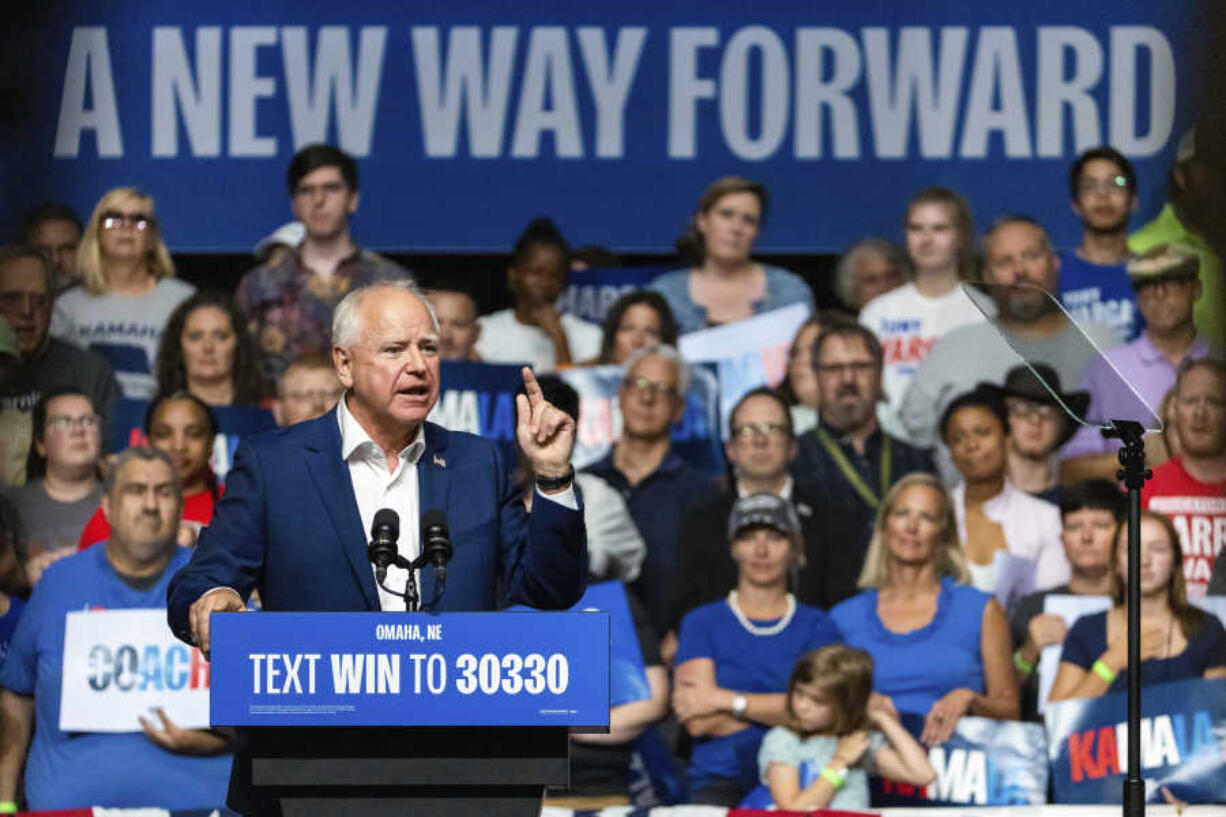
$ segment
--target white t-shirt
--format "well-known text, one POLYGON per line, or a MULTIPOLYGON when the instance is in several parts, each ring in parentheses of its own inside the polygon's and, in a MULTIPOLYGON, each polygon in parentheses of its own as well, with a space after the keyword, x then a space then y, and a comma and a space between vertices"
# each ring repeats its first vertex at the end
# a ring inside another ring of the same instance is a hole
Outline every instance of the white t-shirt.
MULTIPOLYGON (((556 365, 553 343, 540 328, 521 324, 515 317, 513 309, 506 309, 480 317, 481 333, 475 349, 484 361, 494 363, 528 363, 537 371, 552 371, 556 365)), ((584 361, 599 355, 602 339, 602 328, 563 312, 560 322, 569 344, 572 362, 584 361)))
MULTIPOLYGON (((858 316, 861 323, 874 332, 882 344, 884 353, 883 386, 890 418, 896 415, 908 387, 920 364, 941 336, 960 326, 984 320, 981 313, 959 285, 943 296, 929 297, 921 294, 913 281, 870 300, 858 316)), ((885 422, 885 427, 892 433, 901 433, 901 427, 896 422, 885 422)))

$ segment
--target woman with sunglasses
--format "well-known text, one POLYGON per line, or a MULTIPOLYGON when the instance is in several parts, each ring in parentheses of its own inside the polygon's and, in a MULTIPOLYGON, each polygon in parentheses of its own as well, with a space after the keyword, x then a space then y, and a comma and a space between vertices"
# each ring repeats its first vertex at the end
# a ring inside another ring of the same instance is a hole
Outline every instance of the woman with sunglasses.
POLYGON ((100 353, 109 360, 125 397, 147 399, 155 392, 154 362, 162 330, 175 307, 194 292, 194 286, 174 278, 173 262, 160 234, 153 199, 134 188, 115 188, 104 195, 95 208, 81 240, 76 261, 81 282, 56 299, 50 331, 54 336, 100 353))

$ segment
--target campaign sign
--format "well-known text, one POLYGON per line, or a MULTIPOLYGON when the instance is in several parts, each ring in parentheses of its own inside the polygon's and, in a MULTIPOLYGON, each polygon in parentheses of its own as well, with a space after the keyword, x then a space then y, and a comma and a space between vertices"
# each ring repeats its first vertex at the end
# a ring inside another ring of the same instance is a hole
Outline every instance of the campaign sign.
MULTIPOLYGON (((241 440, 251 434, 276 428, 276 423, 271 412, 258 406, 235 405, 231 406, 209 406, 217 421, 219 431, 214 441, 210 464, 217 479, 223 483, 233 462, 235 453, 241 440)), ((151 401, 126 398, 120 398, 115 404, 110 432, 109 450, 119 452, 131 447, 148 445, 149 441, 144 431, 145 417, 151 401)))
POLYGON ((141 732, 139 717, 154 718, 153 710, 160 707, 171 721, 181 728, 201 728, 209 726, 210 666, 198 649, 180 643, 166 626, 166 611, 161 609, 137 609, 129 610, 95 610, 71 612, 66 615, 59 729, 65 732, 141 732))
MULTIPOLYGON (((934 783, 922 788, 870 777, 871 799, 873 807, 942 803, 1004 806, 1009 805, 1040 805, 1046 802, 1048 776, 1047 739, 1043 728, 1036 724, 967 716, 960 718, 951 738, 939 746, 928 748, 928 757, 936 772, 934 783)), ((903 714, 902 723, 917 738, 922 732, 923 720, 920 716, 903 714)))
POLYGON ((592 269, 569 272, 569 283, 558 302, 558 308, 562 311, 600 326, 612 304, 625 294, 642 288, 665 270, 651 267, 592 269))
MULTIPOLYGON (((564 369, 557 374, 578 391, 581 399, 580 415, 572 461, 577 470, 591 465, 607 455, 613 443, 620 437, 622 421, 618 401, 618 391, 626 372, 620 365, 564 369)), ((671 436, 674 451, 692 465, 715 474, 723 474, 724 462, 719 430, 720 389, 718 379, 711 369, 705 366, 691 365, 690 369, 692 377, 683 415, 680 421, 673 426, 671 436)))
POLYGON ((418 614, 394 613, 270 613, 213 616, 211 638, 215 684, 209 720, 215 726, 443 726, 447 725, 607 727, 609 699, 609 617, 602 613, 503 612, 497 613, 418 614))
POLYGON ((496 443, 502 448, 507 468, 513 468, 517 460, 515 395, 523 386, 522 366, 518 364, 498 364, 463 361, 441 361, 440 366, 440 391, 438 399, 427 419, 450 430, 473 433, 496 443))
POLYGON ((711 362, 717 366, 720 389, 720 428, 726 432, 730 413, 737 400, 752 389, 763 386, 777 386, 786 376, 787 353, 796 332, 811 315, 807 305, 796 304, 767 312, 736 323, 687 333, 679 339, 679 350, 688 362, 711 362))
MULTIPOLYGON (((1177 799, 1194 804, 1226 801, 1226 680, 1193 680, 1146 686, 1142 692, 1140 729, 1141 773, 1149 802, 1163 802, 1160 787, 1167 787, 1177 799)), ((1050 703, 1046 715, 1055 803, 1120 803, 1127 766, 1127 695, 1122 692, 1091 698, 1050 703)))

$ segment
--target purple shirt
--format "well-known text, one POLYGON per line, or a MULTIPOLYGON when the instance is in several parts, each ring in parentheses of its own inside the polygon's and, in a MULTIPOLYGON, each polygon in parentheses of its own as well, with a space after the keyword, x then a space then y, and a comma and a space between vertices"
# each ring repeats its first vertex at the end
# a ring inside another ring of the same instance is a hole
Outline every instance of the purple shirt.
MULTIPOLYGON (((1082 388, 1089 391, 1091 396, 1086 418, 1096 422, 1108 419, 1113 410, 1130 409, 1127 413, 1136 413, 1137 399, 1120 379, 1120 375, 1156 414, 1163 396, 1175 385, 1177 367, 1152 344, 1147 331, 1134 341, 1104 352, 1103 356, 1119 373, 1118 377, 1102 359, 1095 360, 1087 368, 1082 388)), ((1061 457, 1065 459, 1076 456, 1109 453, 1120 449, 1120 440, 1103 438, 1099 429, 1082 426, 1062 451, 1061 457)), ((1183 359, 1198 359, 1208 356, 1213 350, 1206 339, 1198 335, 1183 359)), ((1116 417, 1115 419, 1137 419, 1126 417, 1116 417)))

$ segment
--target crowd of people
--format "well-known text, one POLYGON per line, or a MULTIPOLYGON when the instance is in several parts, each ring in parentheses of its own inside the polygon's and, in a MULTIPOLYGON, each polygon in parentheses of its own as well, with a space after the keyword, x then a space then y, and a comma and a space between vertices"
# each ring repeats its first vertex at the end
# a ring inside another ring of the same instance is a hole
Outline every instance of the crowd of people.
MULTIPOLYGON (((838 262, 833 289, 842 303, 820 305, 804 278, 754 259, 754 244, 768 211, 768 190, 748 178, 719 178, 703 194, 676 247, 683 264, 615 301, 600 326, 559 310, 569 273, 612 256, 574 250, 549 218, 534 218, 515 242, 505 274, 512 307, 480 316, 474 295, 455 285, 429 292, 440 360, 531 365, 546 399, 577 422, 582 401, 557 371, 590 366, 620 367, 618 435, 606 455, 575 476, 587 530, 589 579, 623 583, 650 694, 612 709, 609 735, 576 735, 572 787, 557 802, 629 803, 628 773, 637 741, 654 733, 684 770, 691 802, 735 807, 759 784, 781 809, 866 807, 869 773, 920 786, 934 777, 924 749, 948 740, 964 715, 1000 720, 1038 719, 1040 651, 1062 649, 1050 700, 1097 696, 1124 688, 1126 507, 1116 475, 1118 443, 1100 433, 1107 420, 1138 419, 1150 428, 1141 536, 1142 682, 1226 677, 1226 632, 1195 600, 1226 591, 1226 392, 1224 317, 1204 295, 1221 290, 1221 263, 1197 233, 1201 164, 1187 139, 1172 177, 1172 201, 1155 222, 1128 235, 1139 182, 1128 159, 1108 146, 1085 151, 1069 169, 1070 205, 1084 229, 1080 246, 1058 251, 1039 217, 1002 213, 978 234, 970 205, 955 191, 935 186, 915 192, 901 212, 902 243, 872 236, 853 242, 838 262), (810 312, 790 345, 784 382, 750 389, 727 411, 723 474, 689 461, 672 441, 692 383, 678 337, 801 304, 810 312), (1043 606, 1049 595, 1106 596, 1109 610, 1069 623, 1043 606), (901 728, 900 713, 923 718, 919 735, 901 728)), ((65 613, 85 608, 165 607, 168 584, 214 516, 239 439, 327 415, 345 395, 331 329, 345 295, 375 283, 412 281, 407 269, 359 245, 348 224, 359 205, 358 165, 340 149, 312 144, 293 156, 285 182, 295 221, 259 243, 260 262, 231 293, 200 290, 176 277, 151 194, 127 186, 107 192, 84 223, 60 203, 33 208, 16 243, 0 251, 0 609, 0 811, 107 805, 213 806, 222 803, 232 737, 220 732, 180 728, 163 715, 120 734, 66 734, 59 722, 65 613)), ((514 474, 532 513, 531 464, 522 458, 514 474)))

